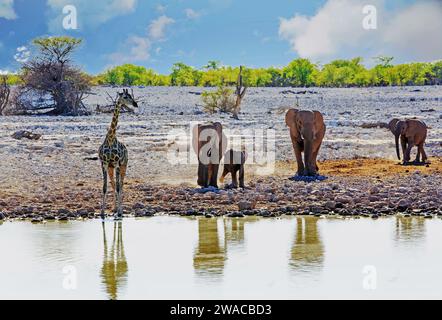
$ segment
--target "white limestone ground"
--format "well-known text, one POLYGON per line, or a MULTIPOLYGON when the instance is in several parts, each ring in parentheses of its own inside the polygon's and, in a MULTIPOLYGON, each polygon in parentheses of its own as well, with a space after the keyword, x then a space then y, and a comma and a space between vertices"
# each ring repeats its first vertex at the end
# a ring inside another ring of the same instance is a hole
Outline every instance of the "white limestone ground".
MULTIPOLYGON (((167 160, 172 144, 166 137, 174 130, 189 131, 190 122, 221 121, 225 130, 232 129, 235 136, 245 136, 249 142, 254 130, 275 129, 276 147, 276 162, 281 163, 294 159, 290 138, 284 122, 284 108, 294 107, 299 100, 300 108, 320 110, 324 115, 328 129, 319 159, 351 159, 357 157, 395 159, 394 136, 385 129, 364 127, 381 122, 387 122, 394 117, 417 117, 425 121, 430 128, 426 149, 429 156, 442 157, 442 87, 369 88, 333 89, 310 88, 311 93, 297 94, 301 89, 273 88, 252 88, 247 92, 239 122, 226 115, 207 115, 202 112, 200 93, 205 89, 197 88, 134 88, 135 95, 143 101, 137 114, 122 114, 117 137, 129 148, 129 164, 126 209, 140 211, 140 215, 151 214, 149 201, 159 208, 154 212, 162 212, 166 209, 181 213, 193 205, 210 206, 215 198, 215 214, 219 214, 227 204, 233 211, 244 198, 261 201, 260 205, 279 212, 289 211, 321 213, 346 203, 346 197, 353 197, 352 206, 369 207, 378 212, 384 207, 442 210, 440 192, 436 190, 442 180, 442 175, 402 177, 398 181, 391 177, 383 181, 363 181, 359 178, 333 177, 323 183, 310 185, 289 182, 287 178, 293 173, 285 166, 278 165, 275 173, 280 177, 260 179, 257 175, 265 175, 265 171, 255 172, 256 167, 248 165, 246 182, 251 188, 244 193, 233 191, 202 195, 192 192, 196 182, 196 165, 172 164, 167 160), (401 206, 399 202, 408 193, 410 206, 401 206), (380 188, 379 192, 367 192, 374 186, 380 188), (168 183, 169 187, 154 187, 168 183), (162 208, 172 205, 178 208, 162 208), (417 183, 410 184, 410 178, 417 183)), ((101 183, 101 169, 98 161, 94 160, 111 121, 112 114, 96 114, 88 117, 0 117, 0 186, 0 211, 5 210, 10 216, 39 215, 50 212, 48 217, 93 215, 99 207, 101 183), (15 140, 10 135, 19 130, 26 130, 43 135, 39 141, 15 140)), ((95 88, 87 100, 88 107, 94 111, 97 104, 106 105, 107 93, 115 95, 119 88, 95 88)), ((205 209, 195 208, 195 212, 204 213, 205 209)), ((345 215, 345 208, 337 208, 345 215)), ((181 145, 188 143, 184 138, 181 145)))
MULTIPOLYGON (((189 131, 189 123, 193 121, 200 122, 211 120, 222 122, 225 129, 240 130, 235 133, 241 136, 241 130, 275 129, 276 133, 276 160, 294 159, 289 136, 284 121, 284 114, 277 110, 282 107, 293 107, 299 98, 300 108, 320 110, 324 114, 328 130, 319 159, 367 157, 395 158, 393 135, 386 130, 377 128, 364 129, 361 125, 388 121, 394 117, 419 117, 431 127, 427 145, 428 154, 432 156, 442 156, 442 128, 442 86, 429 87, 329 89, 313 88, 308 90, 316 93, 299 94, 283 93, 288 88, 251 88, 245 98, 240 121, 235 121, 227 115, 209 115, 202 113, 200 92, 204 90, 200 88, 168 88, 164 87, 134 88, 135 95, 143 100, 138 114, 125 114, 121 116, 118 137, 129 147, 130 159, 129 178, 177 184, 184 182, 194 183, 195 165, 173 165, 166 160, 170 142, 166 139, 172 129, 183 129, 189 131)), ((98 162, 83 160, 95 156, 111 120, 111 114, 100 114, 87 117, 0 117, 0 160, 3 165, 0 182, 4 186, 15 186, 26 187, 26 182, 43 183, 50 179, 59 180, 68 175, 76 177, 81 180, 100 180, 101 174, 98 162), (10 137, 16 130, 27 130, 44 135, 40 141, 17 141, 10 137)), ((88 97, 87 105, 93 111, 97 104, 106 105, 106 92, 114 95, 119 88, 100 87, 93 90, 94 94, 88 97)), ((296 92, 304 90, 294 88, 290 90, 296 92)))

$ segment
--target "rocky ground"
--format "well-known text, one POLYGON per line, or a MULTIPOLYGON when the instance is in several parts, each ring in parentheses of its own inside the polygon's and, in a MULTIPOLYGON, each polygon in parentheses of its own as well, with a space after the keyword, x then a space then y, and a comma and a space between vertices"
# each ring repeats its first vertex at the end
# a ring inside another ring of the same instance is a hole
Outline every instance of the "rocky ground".
MULTIPOLYGON (((223 115, 208 116, 201 112, 200 88, 148 88, 135 90, 136 95, 144 100, 137 115, 121 115, 118 136, 129 148, 130 160, 125 197, 125 212, 138 216, 147 216, 156 214, 205 215, 250 215, 272 216, 283 214, 315 214, 368 215, 376 217, 382 214, 438 214, 442 208, 442 166, 441 162, 442 150, 442 87, 418 88, 316 89, 306 94, 297 94, 277 88, 251 89, 245 100, 240 122, 223 115), (176 142, 170 139, 175 129, 187 132, 192 121, 200 122, 209 120, 221 121, 225 128, 235 130, 233 135, 244 136, 252 131, 271 129, 275 130, 276 170, 268 174, 248 164, 246 175, 247 189, 200 193, 195 184, 196 166, 191 164, 174 164, 168 161, 168 155, 176 142), (328 177, 326 181, 310 183, 289 181, 295 167, 290 140, 280 108, 293 106, 298 99, 304 109, 318 109, 324 113, 328 130, 320 156, 322 174, 328 177), (378 122, 388 122, 392 117, 418 116, 431 127, 426 149, 433 161, 430 167, 400 167, 395 157, 393 136, 386 130, 375 127, 378 122)), ((96 157, 112 115, 102 114, 88 117, 0 117, 0 219, 27 218, 36 221, 59 219, 94 218, 100 207, 101 171, 96 157), (42 136, 37 140, 16 140, 11 136, 19 130, 26 130, 42 136)), ((96 88, 94 94, 88 98, 88 104, 92 111, 97 104, 105 104, 106 92, 114 93, 115 88, 96 88)))
MULTIPOLYGON (((431 166, 403 166, 394 161, 375 159, 333 160, 321 162, 322 173, 329 178, 325 181, 309 183, 289 181, 291 167, 295 164, 287 162, 278 164, 278 174, 274 176, 254 178, 248 182, 246 190, 201 190, 188 185, 176 186, 128 180, 125 204, 125 214, 142 217, 165 214, 187 216, 219 216, 242 217, 248 215, 275 217, 282 215, 314 215, 369 216, 375 218, 385 215, 392 215, 400 213, 406 215, 420 215, 431 218, 437 215, 442 216, 442 158, 433 158, 431 166)), ((29 195, 12 190, 3 193, 0 207, 3 214, 3 219, 29 219, 36 223, 46 220, 92 219, 97 217, 100 207, 100 195, 96 185, 85 182, 77 182, 69 186, 53 184, 49 187, 36 190, 35 194, 29 195)), ((112 204, 109 200, 109 213, 112 204)))

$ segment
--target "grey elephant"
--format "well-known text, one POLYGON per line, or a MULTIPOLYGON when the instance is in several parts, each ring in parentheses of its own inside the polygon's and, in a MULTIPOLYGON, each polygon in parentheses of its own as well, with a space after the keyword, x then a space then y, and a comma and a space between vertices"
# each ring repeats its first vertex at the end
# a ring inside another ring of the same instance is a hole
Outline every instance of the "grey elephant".
POLYGON ((406 164, 410 163, 411 156, 411 152, 413 147, 417 146, 418 150, 416 159, 414 163, 423 163, 427 162, 428 158, 424 148, 428 132, 428 128, 426 124, 422 121, 417 119, 409 119, 403 120, 397 119, 393 119, 388 126, 390 130, 395 136, 396 152, 399 160, 401 160, 400 150, 399 143, 399 139, 402 148, 403 158, 403 163, 406 164))

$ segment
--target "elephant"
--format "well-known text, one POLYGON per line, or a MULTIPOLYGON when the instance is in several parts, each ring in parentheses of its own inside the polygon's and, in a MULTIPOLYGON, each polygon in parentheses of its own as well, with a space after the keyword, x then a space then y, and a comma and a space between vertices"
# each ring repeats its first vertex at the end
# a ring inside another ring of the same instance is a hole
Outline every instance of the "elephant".
POLYGON ((226 143, 227 143, 227 139, 223 133, 223 127, 221 123, 215 123, 199 124, 193 128, 193 146, 198 158, 198 185, 204 188, 213 187, 218 189, 218 173, 221 160, 227 148, 226 143))
POLYGON ((411 155, 411 151, 413 147, 417 146, 418 150, 416 159, 414 163, 423 163, 427 162, 428 158, 426 153, 424 147, 428 132, 428 127, 424 122, 417 119, 408 119, 404 120, 394 119, 388 125, 390 130, 395 136, 396 151, 398 159, 401 160, 400 150, 399 145, 399 139, 400 139, 403 155, 403 163, 406 164, 410 163, 411 155))
POLYGON ((244 179, 244 175, 245 171, 244 167, 247 160, 247 155, 246 151, 239 152, 232 149, 225 154, 224 159, 224 171, 220 179, 220 183, 224 183, 225 177, 230 173, 232 176, 232 187, 237 190, 238 186, 238 178, 237 176, 239 172, 239 187, 243 189, 245 188, 244 179))
POLYGON ((290 130, 290 134, 297 162, 298 168, 297 174, 300 176, 317 176, 319 169, 317 163, 317 157, 326 132, 326 127, 323 116, 319 111, 300 111, 296 109, 290 109, 286 115, 286 123, 290 130), (302 153, 304 153, 304 160, 303 162, 302 153))

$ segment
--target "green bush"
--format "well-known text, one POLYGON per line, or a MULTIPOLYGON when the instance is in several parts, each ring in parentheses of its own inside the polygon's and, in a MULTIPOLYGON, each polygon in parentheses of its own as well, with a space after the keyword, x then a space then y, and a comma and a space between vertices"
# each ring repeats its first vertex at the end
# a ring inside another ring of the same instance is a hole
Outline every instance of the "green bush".
MULTIPOLYGON (((249 87, 307 87, 311 86, 332 87, 402 86, 442 84, 442 61, 431 63, 413 63, 392 65, 393 57, 375 57, 377 64, 369 70, 362 63, 362 58, 357 58, 346 60, 335 60, 320 67, 307 59, 295 59, 286 66, 281 68, 272 67, 268 68, 244 68, 244 83, 249 87)), ((99 85, 108 84, 113 85, 136 86, 171 86, 227 87, 236 85, 239 67, 223 66, 217 61, 210 61, 201 70, 182 63, 173 64, 171 75, 162 75, 144 67, 128 64, 112 68, 103 74, 93 77, 92 84, 99 85)), ((18 77, 11 76, 11 85, 18 77)))

